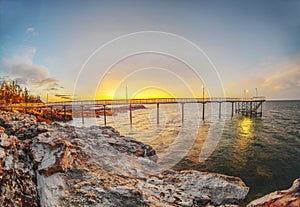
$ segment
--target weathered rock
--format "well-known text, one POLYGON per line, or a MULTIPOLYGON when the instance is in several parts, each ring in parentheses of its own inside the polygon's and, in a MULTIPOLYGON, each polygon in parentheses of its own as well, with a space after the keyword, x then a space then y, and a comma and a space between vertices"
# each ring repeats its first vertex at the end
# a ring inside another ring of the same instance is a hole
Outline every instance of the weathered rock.
POLYGON ((89 128, 80 128, 57 124, 48 125, 44 123, 38 123, 30 116, 26 115, 0 112, 0 125, 5 128, 0 128, 1 141, 0 146, 0 157, 2 164, 0 168, 1 195, 0 200, 6 206, 86 206, 136 206, 140 207, 151 206, 193 206, 216 205, 231 203, 235 203, 244 198, 249 190, 239 178, 231 177, 217 174, 194 171, 187 171, 177 172, 172 170, 161 172, 157 164, 152 161, 156 155, 152 147, 128 137, 122 137, 114 128, 94 126, 89 128))
MULTIPOLYGON (((47 139, 46 133, 38 136, 39 143, 43 139, 44 145, 62 137, 66 140, 70 139, 70 144, 77 150, 72 159, 76 159, 76 164, 74 164, 63 173, 56 173, 50 176, 59 174, 57 179, 64 182, 59 186, 65 186, 61 189, 64 193, 61 197, 57 197, 58 193, 53 197, 56 206, 76 206, 80 205, 91 206, 191 206, 201 206, 203 203, 217 205, 229 203, 235 203, 245 198, 248 189, 242 181, 238 178, 210 173, 203 173, 195 171, 188 171, 178 172, 172 171, 160 172, 157 165, 146 157, 138 157, 131 152, 125 152, 124 149, 135 149, 135 143, 131 138, 123 142, 119 140, 124 138, 107 131, 103 132, 101 127, 92 127, 89 132, 84 128, 76 128, 77 136, 73 139, 64 136, 70 130, 74 130, 74 128, 62 128, 58 131, 50 134, 47 139), (112 141, 118 143, 121 148, 111 145, 112 141), (109 133, 110 137, 102 136, 109 133)), ((50 152, 52 149, 55 153, 50 153, 44 150, 36 150, 54 158, 58 148, 49 148, 50 152)), ((51 192, 48 185, 38 186, 47 192, 51 192)), ((35 156, 37 161, 43 160, 42 156, 35 156)), ((41 199, 44 200, 42 195, 41 199)))
POLYGON ((263 197, 253 201, 246 206, 249 207, 295 207, 299 207, 300 205, 300 178, 299 178, 295 180, 290 188, 286 190, 278 191, 274 192, 263 197))
POLYGON ((74 166, 75 166, 76 150, 71 144, 69 141, 65 140, 56 140, 56 141, 48 143, 43 142, 39 142, 32 147, 32 153, 34 157, 36 162, 40 163, 38 169, 39 173, 43 173, 47 176, 49 176, 57 172, 64 172, 74 166))
POLYGON ((17 137, 5 134, 4 131, 5 131, 1 126, 0 132, 1 136, 0 141, 0 163, 1 161, 0 169, 0 202, 1 206, 39 206, 39 198, 36 184, 35 179, 35 175, 32 157, 30 153, 30 141, 24 140, 19 140, 17 137))
POLYGON ((41 199, 40 200, 40 205, 43 207, 61 206, 59 202, 60 198, 62 198, 66 196, 64 192, 65 187, 66 188, 64 179, 63 178, 62 173, 55 173, 49 176, 42 175, 38 173, 37 174, 37 178, 38 192, 41 199))
POLYGON ((152 196, 151 200, 158 195, 163 202, 178 204, 182 206, 189 206, 196 205, 200 206, 208 204, 218 205, 229 203, 235 203, 239 200, 244 199, 247 194, 249 189, 245 185, 240 178, 210 173, 206 173, 195 171, 184 171, 178 172, 172 171, 168 171, 149 177, 142 187, 143 191, 152 196))
POLYGON ((30 115, 19 113, 0 112, 0 126, 1 126, 5 128, 5 133, 9 135, 13 135, 17 137, 19 138, 17 139, 30 139, 34 137, 39 133, 37 129, 38 123, 37 125, 36 119, 35 117, 30 115))

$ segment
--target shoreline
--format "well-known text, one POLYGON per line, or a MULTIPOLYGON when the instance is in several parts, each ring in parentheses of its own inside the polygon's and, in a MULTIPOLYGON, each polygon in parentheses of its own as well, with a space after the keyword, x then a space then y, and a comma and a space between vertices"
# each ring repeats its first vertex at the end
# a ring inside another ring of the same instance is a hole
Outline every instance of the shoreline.
MULTIPOLYGON (((45 122, 49 124, 56 121, 61 122, 68 122, 74 119, 73 118, 83 117, 86 118, 94 117, 98 118, 102 116, 104 116, 104 109, 103 107, 80 109, 73 110, 73 108, 69 109, 66 109, 66 113, 65 114, 63 109, 55 108, 48 109, 50 108, 48 107, 32 108, 16 107, 12 108, 8 107, 2 107, 0 110, 8 112, 16 112, 23 113, 35 116, 38 122, 45 122)), ((129 106, 125 105, 124 106, 112 107, 107 107, 105 110, 105 116, 111 116, 115 115, 119 113, 124 113, 128 111, 129 111, 129 106)), ((136 104, 130 107, 132 111, 143 109, 147 108, 144 105, 140 104, 136 104)))
POLYGON ((129 137, 121 136, 116 130, 111 127, 92 126, 88 128, 84 127, 72 127, 68 125, 63 126, 57 123, 48 124, 36 121, 36 117, 20 113, 0 112, 1 139, 0 147, 2 166, 0 170, 2 187, 2 192, 7 192, 11 180, 18 182, 30 192, 31 198, 16 189, 18 199, 6 198, 2 201, 8 204, 16 202, 24 202, 33 206, 54 206, 76 206, 76 202, 83 205, 92 206, 101 203, 103 207, 128 202, 119 206, 158 206, 158 204, 165 206, 197 206, 233 204, 240 203, 246 196, 249 190, 240 178, 218 174, 195 171, 160 171, 156 164, 156 153, 152 147, 129 137), (52 192, 52 188, 57 189, 52 192), (73 185, 69 185, 70 181, 73 185))

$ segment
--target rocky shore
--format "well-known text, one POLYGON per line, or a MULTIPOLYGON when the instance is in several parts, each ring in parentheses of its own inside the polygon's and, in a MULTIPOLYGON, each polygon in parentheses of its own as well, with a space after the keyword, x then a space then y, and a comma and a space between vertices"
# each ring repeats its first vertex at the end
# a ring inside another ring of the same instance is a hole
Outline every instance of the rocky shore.
MULTIPOLYGON (((78 128, 66 125, 63 126, 57 123, 47 124, 43 122, 37 122, 36 117, 22 113, 0 112, 0 158, 1 162, 0 169, 0 206, 93 206, 106 207, 119 206, 206 206, 233 205, 244 199, 249 190, 240 178, 211 173, 192 171, 161 171, 156 164, 157 157, 155 152, 151 146, 142 143, 132 138, 121 136, 115 129, 108 127, 93 126, 88 128, 82 127, 78 128)), ((299 202, 299 181, 297 185, 292 191, 299 202)), ((258 202, 249 204, 256 207, 258 202)))

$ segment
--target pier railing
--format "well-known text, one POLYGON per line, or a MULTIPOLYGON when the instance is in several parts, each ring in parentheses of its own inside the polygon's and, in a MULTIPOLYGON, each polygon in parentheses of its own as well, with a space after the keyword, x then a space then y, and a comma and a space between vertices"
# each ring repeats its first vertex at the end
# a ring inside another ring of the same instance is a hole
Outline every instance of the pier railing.
POLYGON ((61 102, 39 103, 29 103, 7 104, 0 104, 0 108, 13 111, 13 109, 22 110, 22 108, 26 114, 26 109, 33 108, 39 109, 40 112, 42 108, 46 110, 50 110, 51 118, 53 114, 53 109, 57 109, 63 113, 64 121, 67 121, 67 110, 72 113, 75 108, 81 108, 82 123, 84 123, 84 110, 88 109, 91 110, 96 108, 92 106, 102 107, 104 119, 104 124, 106 126, 107 106, 114 105, 128 105, 129 114, 130 120, 130 124, 132 124, 132 118, 133 120, 132 111, 132 105, 137 104, 157 104, 157 123, 159 123, 159 104, 181 104, 182 122, 184 121, 184 105, 190 103, 198 103, 202 104, 202 118, 204 121, 205 115, 205 107, 206 103, 218 103, 219 107, 219 116, 221 119, 221 103, 230 103, 232 108, 231 113, 231 117, 233 117, 234 112, 242 114, 247 116, 258 115, 262 116, 262 103, 266 100, 265 97, 253 97, 249 98, 245 97, 243 98, 225 97, 227 98, 222 97, 212 98, 205 97, 203 98, 160 98, 138 99, 127 99, 105 100, 81 100, 61 102))
POLYGON ((238 102, 263 102, 267 99, 264 97, 238 98, 232 97, 227 97, 223 98, 217 97, 210 98, 206 97, 207 98, 159 98, 137 99, 129 99, 101 100, 79 100, 59 102, 39 103, 27 103, 5 104, 0 104, 0 107, 27 107, 34 108, 54 106, 75 106, 96 105, 115 105, 138 104, 151 104, 186 103, 209 103, 238 102))

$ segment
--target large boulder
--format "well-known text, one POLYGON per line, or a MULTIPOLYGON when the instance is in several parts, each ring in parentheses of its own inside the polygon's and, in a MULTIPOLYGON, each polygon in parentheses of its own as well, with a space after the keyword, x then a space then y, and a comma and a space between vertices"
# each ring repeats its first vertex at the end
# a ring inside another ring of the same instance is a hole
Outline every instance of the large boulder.
POLYGON ((245 198, 249 189, 239 178, 211 173, 206 173, 195 171, 187 171, 177 172, 172 170, 166 171, 160 171, 156 163, 149 158, 146 153, 141 156, 133 152, 136 149, 141 149, 145 152, 153 150, 146 148, 144 144, 139 145, 139 142, 131 138, 120 137, 118 133, 114 129, 107 127, 98 127, 94 126, 89 129, 85 128, 59 127, 59 130, 55 130, 51 133, 47 132, 39 135, 32 148, 35 159, 39 163, 38 186, 40 190, 40 197, 46 206, 77 206, 79 205, 86 206, 189 206, 218 205, 232 203, 237 203, 245 198), (47 169, 60 169, 56 171, 51 170, 50 173, 40 169, 45 169, 45 165, 47 169), (64 148, 54 143, 61 143, 65 143, 64 148), (53 187, 53 183, 58 183, 58 188, 53 187), (73 134, 75 129, 77 135, 73 134), (61 167, 57 168, 58 163, 61 167), (53 199, 45 200, 50 197, 53 199))

